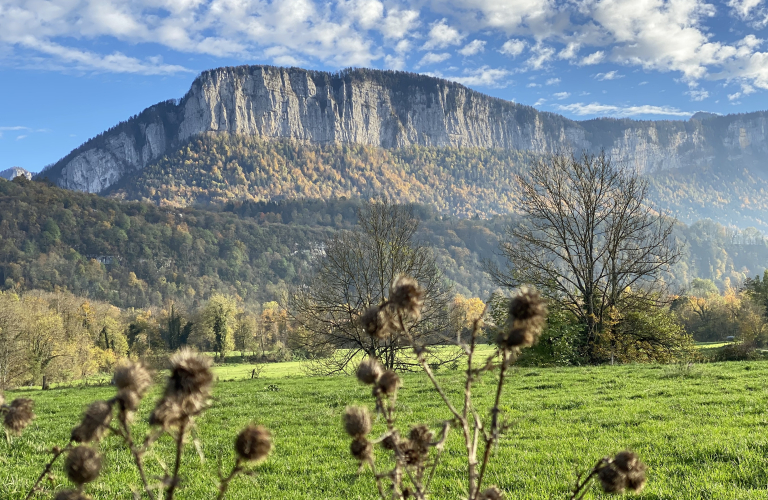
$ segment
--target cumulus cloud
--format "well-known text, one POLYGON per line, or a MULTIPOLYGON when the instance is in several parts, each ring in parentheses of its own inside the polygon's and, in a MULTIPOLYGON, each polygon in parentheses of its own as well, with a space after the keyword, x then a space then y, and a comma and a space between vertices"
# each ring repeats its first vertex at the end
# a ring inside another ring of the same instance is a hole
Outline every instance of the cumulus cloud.
POLYGON ((588 55, 581 59, 579 63, 581 65, 592 65, 597 64, 601 62, 605 59, 605 53, 602 51, 597 51, 588 55))
POLYGON ((486 41, 474 40, 468 44, 458 51, 462 55, 467 56, 471 56, 479 53, 484 51, 484 48, 486 44, 486 41))
POLYGON ((531 69, 536 70, 542 69, 548 62, 552 60, 555 54, 555 50, 551 47, 545 46, 541 44, 538 44, 531 49, 532 55, 526 62, 526 66, 531 69))
POLYGON ((444 78, 455 81, 464 85, 471 86, 491 87, 500 88, 505 87, 509 84, 508 79, 511 73, 507 70, 498 68, 492 68, 488 66, 483 66, 479 68, 471 70, 465 70, 463 75, 459 76, 444 76, 444 78))
POLYGON ((502 46, 499 51, 503 54, 513 57, 520 55, 526 48, 526 44, 523 40, 512 39, 505 42, 502 46))
POLYGON ((559 110, 572 113, 577 116, 604 115, 619 117, 625 117, 641 115, 655 115, 678 116, 682 117, 691 116, 693 113, 682 111, 677 108, 666 106, 643 105, 623 106, 607 105, 594 102, 589 104, 577 103, 556 106, 559 110))
POLYGON ((452 45, 459 45, 465 37, 465 35, 460 34, 458 30, 448 25, 446 18, 432 24, 429 32, 427 42, 421 47, 425 50, 442 49, 452 45))
POLYGON ((553 98, 554 97, 559 100, 565 99, 569 97, 571 93, 567 92, 560 92, 553 94, 553 98))
POLYGON ((545 84, 549 86, 552 85, 556 85, 560 83, 562 79, 558 78, 551 78, 547 80, 545 84))
POLYGON ((705 90, 691 90, 684 93, 687 95, 689 95, 692 101, 703 101, 709 97, 709 92, 705 90))
POLYGON ((578 53, 580 46, 580 44, 576 42, 569 42, 565 48, 558 53, 558 59, 571 60, 575 59, 578 53))
POLYGON ((444 61, 450 58, 452 56, 448 53, 439 53, 427 52, 421 59, 417 65, 417 67, 421 67, 427 65, 439 63, 444 61))

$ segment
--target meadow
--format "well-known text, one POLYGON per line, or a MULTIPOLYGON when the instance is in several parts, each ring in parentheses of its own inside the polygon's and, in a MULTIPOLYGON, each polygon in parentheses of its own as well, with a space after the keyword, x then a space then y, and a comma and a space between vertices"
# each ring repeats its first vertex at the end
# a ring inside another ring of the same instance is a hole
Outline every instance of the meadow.
MULTIPOLYGON (((647 486, 637 499, 764 499, 768 491, 768 393, 768 362, 731 362, 694 365, 641 365, 512 369, 501 408, 513 427, 503 437, 491 463, 489 481, 503 489, 509 499, 565 498, 577 472, 590 468, 601 457, 628 447, 638 452, 649 467, 647 486)), ((375 486, 370 469, 357 476, 357 464, 348 453, 349 440, 342 430, 341 415, 348 404, 365 404, 373 408, 370 390, 351 377, 306 377, 284 367, 284 375, 235 380, 237 367, 222 367, 211 407, 199 420, 195 436, 200 440, 204 461, 190 442, 183 461, 185 473, 179 499, 215 498, 218 469, 229 470, 234 459, 233 440, 239 429, 252 420, 265 425, 272 431, 275 447, 268 460, 254 467, 258 474, 234 480, 227 499, 375 499, 375 486)), ((1 498, 20 499, 48 459, 50 447, 67 443, 69 433, 90 401, 112 397, 113 388, 105 387, 9 391, 7 399, 24 396, 35 398, 37 418, 22 436, 0 443, 0 483, 4 490, 1 498)), ((422 373, 405 374, 398 398, 398 425, 423 422, 437 429, 449 415, 422 373)), ((100 444, 106 460, 102 476, 86 489, 95 500, 132 498, 130 485, 140 484, 128 454, 116 437, 108 437, 100 444)), ((461 438, 454 430, 434 482, 433 498, 461 498, 464 484, 461 438)), ((172 459, 172 442, 166 435, 146 458, 150 473, 159 476, 172 459)), ((461 371, 441 369, 437 374, 452 398, 460 399, 461 371)), ((494 375, 488 373, 476 388, 478 406, 484 410, 490 406, 494 375)), ((47 498, 68 484, 59 463, 38 498, 47 498)), ((147 396, 136 419, 142 432, 158 390, 147 396)), ((587 498, 605 497, 594 487, 587 498)), ((382 421, 377 421, 373 434, 383 431, 382 421)))

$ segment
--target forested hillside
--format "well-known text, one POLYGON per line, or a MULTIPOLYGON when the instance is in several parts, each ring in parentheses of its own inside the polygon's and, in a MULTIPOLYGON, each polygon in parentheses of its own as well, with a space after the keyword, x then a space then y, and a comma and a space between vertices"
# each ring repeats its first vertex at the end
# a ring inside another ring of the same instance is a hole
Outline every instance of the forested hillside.
MULTIPOLYGON (((513 174, 535 158, 532 153, 497 149, 414 147, 387 149, 361 145, 320 145, 224 134, 196 136, 175 151, 131 175, 126 176, 106 193, 122 198, 148 201, 159 205, 186 206, 202 203, 219 204, 234 200, 268 201, 274 200, 370 197, 385 194, 399 201, 429 205, 439 213, 467 217, 515 213, 517 196, 513 174)), ((712 218, 723 224, 744 228, 752 226, 768 233, 768 181, 745 164, 731 165, 726 159, 715 159, 718 169, 708 165, 650 173, 652 201, 671 215, 688 224, 704 218, 712 218)), ((753 168, 753 159, 744 159, 753 168)))
MULTIPOLYGON (((314 255, 321 253, 323 240, 334 231, 355 225, 358 199, 337 199, 270 202, 234 201, 210 207, 159 207, 153 203, 128 202, 65 190, 40 182, 19 179, 0 182, 0 283, 4 289, 68 290, 77 295, 108 302, 121 307, 144 307, 161 305, 170 299, 192 306, 216 292, 234 295, 248 303, 262 303, 277 299, 283 291, 303 283, 314 255)), ((756 230, 736 231, 710 221, 700 221, 690 226, 678 224, 675 234, 684 256, 667 277, 673 292, 684 290, 695 277, 711 279, 720 287, 737 286, 746 278, 761 274, 768 263, 768 244, 756 230)), ((418 238, 431 246, 444 277, 455 285, 455 292, 486 299, 494 289, 481 270, 483 259, 497 260, 498 245, 511 218, 507 216, 468 219, 443 214, 419 204, 413 208, 421 221, 418 238)))

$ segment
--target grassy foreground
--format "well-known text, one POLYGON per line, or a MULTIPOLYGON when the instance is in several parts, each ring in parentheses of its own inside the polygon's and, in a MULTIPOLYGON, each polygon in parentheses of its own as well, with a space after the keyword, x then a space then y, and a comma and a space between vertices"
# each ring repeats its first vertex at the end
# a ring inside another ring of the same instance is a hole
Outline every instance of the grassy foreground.
MULTIPOLYGON (((686 367, 642 365, 569 368, 517 368, 512 371, 503 402, 504 415, 515 425, 502 439, 490 466, 489 482, 502 488, 510 499, 565 498, 576 472, 591 467, 599 457, 628 447, 638 452, 649 467, 648 485, 637 499, 765 499, 768 492, 768 393, 768 363, 734 362, 686 367)), ((185 451, 183 484, 178 499, 215 499, 217 469, 229 470, 233 460, 232 442, 239 429, 252 420, 271 428, 276 449, 267 461, 255 467, 258 475, 234 480, 228 499, 375 499, 374 481, 369 470, 357 477, 357 465, 348 453, 349 440, 342 431, 341 415, 348 404, 372 404, 368 388, 360 385, 351 377, 319 378, 287 377, 218 382, 213 406, 198 422, 198 432, 205 458, 203 463, 190 442, 185 451)), ((21 437, 0 444, 0 498, 20 499, 49 457, 47 449, 64 444, 88 402, 112 396, 110 387, 9 392, 8 399, 23 396, 35 398, 37 418, 21 437)), ((94 499, 131 499, 130 486, 140 484, 127 452, 115 437, 107 437, 100 446, 105 455, 104 473, 86 489, 94 499)), ((407 374, 398 399, 400 424, 422 422, 436 428, 449 416, 423 374, 407 374)), ((463 493, 462 440, 454 429, 433 485, 433 499, 459 499, 463 493)), ((171 441, 166 436, 146 459, 151 474, 158 476, 172 463, 171 441)), ((460 371, 439 371, 439 375, 450 396, 460 400, 460 371)), ((478 405, 484 413, 490 405, 493 376, 488 374, 476 390, 478 405)), ((50 498, 53 492, 68 485, 60 463, 40 498, 50 498)), ((136 421, 144 422, 158 391, 146 398, 136 421)), ((604 498, 594 487, 587 498, 604 498)), ((383 431, 378 421, 373 434, 383 431)))

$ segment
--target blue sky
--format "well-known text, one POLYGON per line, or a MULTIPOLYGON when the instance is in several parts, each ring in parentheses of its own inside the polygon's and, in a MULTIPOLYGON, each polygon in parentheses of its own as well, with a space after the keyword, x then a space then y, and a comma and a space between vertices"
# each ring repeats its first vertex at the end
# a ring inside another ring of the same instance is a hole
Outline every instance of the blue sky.
POLYGON ((182 97, 199 71, 223 65, 258 64, 286 65, 333 71, 352 66, 408 70, 444 77, 489 94, 581 120, 602 116, 644 119, 685 119, 700 110, 724 114, 768 109, 768 0, 729 0, 713 3, 702 0, 423 0, 419 1, 359 0, 135 0, 0 0, 0 170, 16 165, 37 172, 89 138, 161 100, 182 97))

